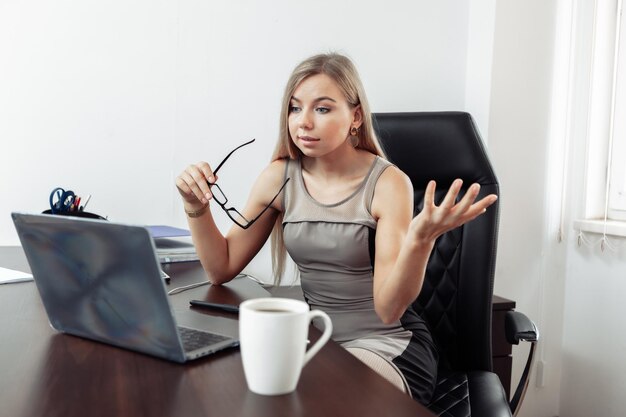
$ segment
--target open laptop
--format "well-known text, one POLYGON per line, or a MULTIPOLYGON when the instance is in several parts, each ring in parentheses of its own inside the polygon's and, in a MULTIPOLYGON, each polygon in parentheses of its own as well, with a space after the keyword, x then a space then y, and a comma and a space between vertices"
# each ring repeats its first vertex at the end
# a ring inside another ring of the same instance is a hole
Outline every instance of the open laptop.
POLYGON ((96 220, 56 215, 12 213, 12 217, 51 325, 57 331, 82 337, 181 363, 238 345, 236 338, 177 325, 171 309, 150 233, 145 227, 120 224, 102 220, 96 220))

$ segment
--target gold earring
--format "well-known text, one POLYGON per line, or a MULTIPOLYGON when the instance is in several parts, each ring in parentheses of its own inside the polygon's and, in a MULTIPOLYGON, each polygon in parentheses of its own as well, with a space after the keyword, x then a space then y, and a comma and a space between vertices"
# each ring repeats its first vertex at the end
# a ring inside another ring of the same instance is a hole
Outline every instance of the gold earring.
POLYGON ((351 144, 354 148, 358 147, 359 143, 358 130, 354 125, 350 130, 350 140, 351 144))

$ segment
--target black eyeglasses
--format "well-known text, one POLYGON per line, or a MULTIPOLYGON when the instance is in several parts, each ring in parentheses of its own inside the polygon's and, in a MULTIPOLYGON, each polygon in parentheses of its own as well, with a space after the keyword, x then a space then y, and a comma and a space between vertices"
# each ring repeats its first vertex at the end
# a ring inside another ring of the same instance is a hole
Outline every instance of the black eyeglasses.
MULTIPOLYGON (((287 178, 276 194, 269 203, 257 216, 250 220, 249 220, 244 216, 234 207, 226 207, 228 199, 218 184, 207 181, 208 184, 211 189, 214 199, 226 213, 233 222, 244 229, 248 228, 263 215, 266 210, 270 207, 288 182, 290 178, 287 178)), ((239 149, 254 142, 255 138, 238 146, 229 153, 219 164, 213 173, 215 175, 232 154, 239 149)))

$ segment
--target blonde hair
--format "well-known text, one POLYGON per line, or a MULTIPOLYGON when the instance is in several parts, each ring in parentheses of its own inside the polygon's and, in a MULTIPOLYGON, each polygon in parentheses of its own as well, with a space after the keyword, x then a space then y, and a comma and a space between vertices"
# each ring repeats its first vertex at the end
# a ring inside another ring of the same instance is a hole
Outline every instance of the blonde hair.
MULTIPOLYGON (((324 74, 333 79, 344 95, 350 106, 354 108, 360 105, 362 116, 362 124, 357 133, 358 141, 357 147, 384 158, 385 156, 374 131, 371 112, 364 89, 357 71, 351 60, 345 56, 335 53, 314 55, 305 60, 295 67, 287 83, 283 96, 280 116, 279 137, 271 161, 282 159, 298 159, 303 155, 295 145, 289 133, 289 107, 294 92, 303 80, 313 75, 324 74)), ((281 213, 276 220, 271 237, 272 262, 274 279, 274 284, 278 286, 285 271, 286 253, 284 242, 282 224, 283 217, 281 213)))

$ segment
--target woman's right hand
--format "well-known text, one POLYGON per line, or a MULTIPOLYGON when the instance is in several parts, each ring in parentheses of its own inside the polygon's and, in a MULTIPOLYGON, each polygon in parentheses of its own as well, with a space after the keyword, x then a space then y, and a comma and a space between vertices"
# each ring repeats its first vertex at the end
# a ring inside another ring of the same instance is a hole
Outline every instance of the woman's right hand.
POLYGON ((213 196, 208 183, 215 183, 218 177, 214 175, 210 166, 207 162, 202 161, 188 166, 176 179, 175 183, 187 210, 196 210, 206 206, 213 196))

